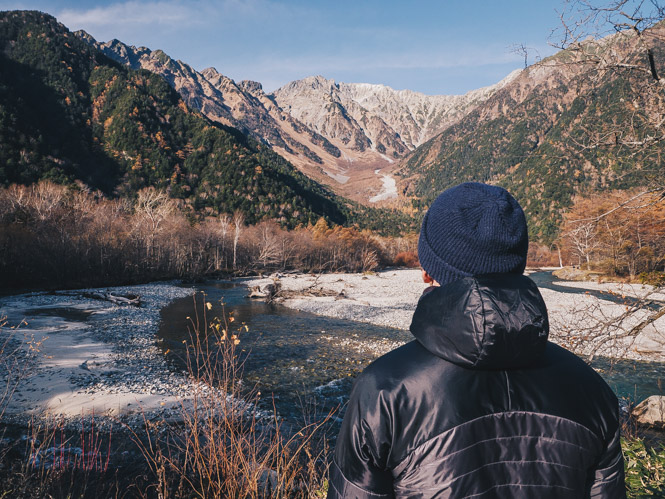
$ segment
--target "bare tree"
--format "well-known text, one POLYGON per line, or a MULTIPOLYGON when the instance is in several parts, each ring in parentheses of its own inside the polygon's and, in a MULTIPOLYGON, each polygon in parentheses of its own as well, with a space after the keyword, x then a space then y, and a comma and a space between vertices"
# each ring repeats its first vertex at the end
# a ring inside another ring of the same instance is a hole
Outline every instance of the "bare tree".
POLYGON ((665 338, 662 333, 663 321, 665 314, 665 307, 660 307, 659 299, 662 295, 657 287, 626 286, 621 296, 614 292, 607 292, 607 300, 587 295, 580 298, 572 310, 566 310, 564 314, 551 314, 551 332, 554 339, 559 343, 580 355, 585 355, 590 362, 598 355, 613 359, 632 358, 649 358, 660 361, 665 347, 665 338), (609 299, 615 299, 613 304, 609 299))
POLYGON ((259 253, 258 258, 264 268, 274 264, 280 260, 279 256, 279 242, 276 233, 278 228, 274 222, 263 221, 258 225, 259 233, 259 253))
POLYGON ((582 265, 582 259, 584 259, 589 266, 590 262, 590 257, 592 253, 598 246, 597 233, 595 224, 587 222, 588 223, 579 223, 568 232, 566 236, 579 260, 579 264, 582 265))
POLYGON ((175 211, 175 203, 168 196, 165 192, 150 187, 138 191, 135 207, 135 212, 138 218, 138 231, 144 230, 147 226, 146 253, 149 257, 153 251, 155 238, 159 231, 165 219, 175 211))
POLYGON ((174 211, 174 206, 165 192, 157 190, 152 187, 141 189, 138 193, 135 207, 137 213, 141 215, 144 219, 148 221, 152 232, 156 232, 166 217, 174 211))
POLYGON ((562 49, 574 50, 582 55, 586 61, 601 64, 608 68, 621 68, 635 70, 646 74, 656 81, 660 80, 653 52, 654 33, 648 31, 665 18, 665 9, 660 0, 611 0, 603 4, 590 0, 566 0, 564 11, 560 13, 561 26, 553 31, 553 46, 562 49), (646 65, 618 60, 616 51, 587 50, 593 48, 593 44, 583 42, 601 39, 614 33, 622 37, 636 36, 645 59, 646 65))
POLYGON ((231 217, 227 214, 223 214, 219 216, 219 220, 221 237, 221 257, 224 261, 224 268, 227 268, 226 250, 225 246, 226 242, 226 238, 228 234, 231 222, 231 217))
POLYGON ((65 197, 66 191, 65 187, 48 182, 40 182, 31 187, 30 192, 32 200, 31 204, 37 219, 43 221, 51 217, 56 209, 63 205, 65 197))
POLYGON ((539 60, 539 55, 535 49, 528 47, 523 43, 513 44, 510 48, 510 52, 524 58, 524 68, 526 69, 528 66, 528 59, 531 52, 536 52, 536 60, 539 60))
POLYGON ((286 269, 289 265, 293 258, 295 254, 296 246, 293 235, 284 231, 279 238, 280 254, 281 268, 286 269))
POLYGON ((553 32, 553 46, 566 50, 570 57, 559 60, 556 64, 567 64, 586 74, 591 82, 601 83, 624 77, 629 83, 624 92, 622 113, 615 118, 612 123, 603 123, 601 127, 597 121, 579 124, 584 133, 580 135, 567 137, 571 152, 577 154, 591 151, 610 152, 628 159, 633 158, 640 161, 646 170, 653 162, 652 182, 665 189, 665 177, 660 167, 661 149, 665 141, 665 95, 662 84, 663 61, 659 60, 657 48, 665 43, 665 26, 659 23, 665 18, 665 8, 660 0, 610 0, 603 4, 592 0, 568 0, 564 11, 560 13, 561 27, 553 32))
POLYGON ((240 236, 241 230, 243 226, 244 222, 244 216, 240 211, 236 211, 233 216, 234 233, 233 248, 233 268, 236 269, 237 267, 237 248, 240 236))

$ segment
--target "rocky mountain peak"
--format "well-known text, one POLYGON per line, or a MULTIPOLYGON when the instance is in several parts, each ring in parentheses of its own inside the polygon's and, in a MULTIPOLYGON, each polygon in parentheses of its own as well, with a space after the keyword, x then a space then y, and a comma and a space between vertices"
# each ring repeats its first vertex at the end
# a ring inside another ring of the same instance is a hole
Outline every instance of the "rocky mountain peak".
POLYGON ((84 30, 81 29, 72 33, 87 43, 91 45, 93 45, 97 42, 95 38, 84 30))
POLYGON ((206 78, 210 78, 221 75, 215 67, 209 67, 200 72, 206 78))
POLYGON ((320 75, 304 77, 303 79, 290 82, 283 87, 286 90, 290 90, 300 92, 310 89, 315 91, 332 92, 337 88, 336 82, 332 79, 328 79, 320 75))
POLYGON ((329 164, 331 168, 336 168, 336 162, 341 155, 339 149, 328 140, 280 109, 272 99, 266 95, 260 83, 248 80, 238 83, 222 74, 214 66, 198 72, 183 62, 174 60, 162 51, 129 46, 115 40, 101 44, 82 34, 81 38, 96 47, 112 59, 135 68, 142 68, 160 75, 176 89, 189 107, 199 110, 211 120, 234 127, 268 145, 312 177, 325 183, 331 179, 319 165, 329 164))
POLYGON ((252 94, 263 93, 263 88, 261 83, 255 81, 249 80, 243 80, 238 84, 243 90, 252 94))
POLYGON ((371 149, 396 158, 413 149, 467 114, 517 75, 518 71, 512 73, 504 80, 493 86, 475 90, 463 95, 427 95, 409 90, 395 90, 383 84, 337 82, 320 76, 313 76, 292 82, 275 91, 273 95, 278 105, 329 139, 339 138, 343 141, 354 136, 356 140, 345 142, 362 151, 367 143, 371 149), (337 138, 336 133, 342 134, 337 138))
POLYGON ((82 31, 79 37, 111 58, 135 69, 141 68, 159 74, 178 91, 187 105, 200 111, 212 120, 235 127, 268 145, 316 180, 332 186, 337 192, 360 201, 375 200, 395 162, 436 132, 472 110, 492 93, 492 87, 462 96, 429 96, 406 90, 397 91, 384 85, 366 83, 354 84, 343 83, 317 75, 292 82, 268 96, 259 82, 248 80, 236 82, 213 67, 197 72, 184 62, 172 60, 164 51, 126 45, 116 39, 102 44, 82 31))

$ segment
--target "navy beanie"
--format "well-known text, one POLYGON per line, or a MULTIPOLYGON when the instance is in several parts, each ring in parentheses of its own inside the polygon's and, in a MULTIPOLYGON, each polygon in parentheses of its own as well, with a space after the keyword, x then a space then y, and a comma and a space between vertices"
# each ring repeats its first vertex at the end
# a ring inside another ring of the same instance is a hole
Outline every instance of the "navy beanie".
POLYGON ((421 267, 441 285, 469 276, 493 273, 523 273, 528 249, 528 236, 525 216, 518 202, 503 188, 480 183, 468 182, 442 192, 430 207, 423 220, 418 246, 418 254, 421 267))

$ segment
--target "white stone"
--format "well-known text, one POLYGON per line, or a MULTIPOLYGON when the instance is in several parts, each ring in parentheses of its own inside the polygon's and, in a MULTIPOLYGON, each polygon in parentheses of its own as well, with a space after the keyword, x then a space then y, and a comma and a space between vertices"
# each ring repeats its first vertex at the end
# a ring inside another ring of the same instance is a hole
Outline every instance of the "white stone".
POLYGON ((636 421, 641 424, 657 426, 665 426, 665 396, 656 395, 652 395, 640 403, 633 409, 632 414, 636 421))

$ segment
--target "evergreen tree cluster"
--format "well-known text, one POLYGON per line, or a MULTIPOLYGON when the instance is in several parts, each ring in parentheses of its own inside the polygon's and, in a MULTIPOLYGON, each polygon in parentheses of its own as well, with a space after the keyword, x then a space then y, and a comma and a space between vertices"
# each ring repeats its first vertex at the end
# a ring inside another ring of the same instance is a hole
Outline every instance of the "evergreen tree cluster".
POLYGON ((315 222, 321 216, 336 224, 350 223, 350 208, 324 188, 302 174, 276 153, 232 128, 222 126, 187 108, 176 92, 160 77, 144 70, 137 71, 122 67, 80 40, 49 15, 30 11, 0 12, 0 184, 28 184, 45 179, 67 184, 78 183, 107 194, 133 196, 141 188, 154 187, 166 190, 172 198, 181 199, 183 205, 199 214, 243 212, 247 222, 254 223, 262 219, 274 219, 288 227, 315 222))

